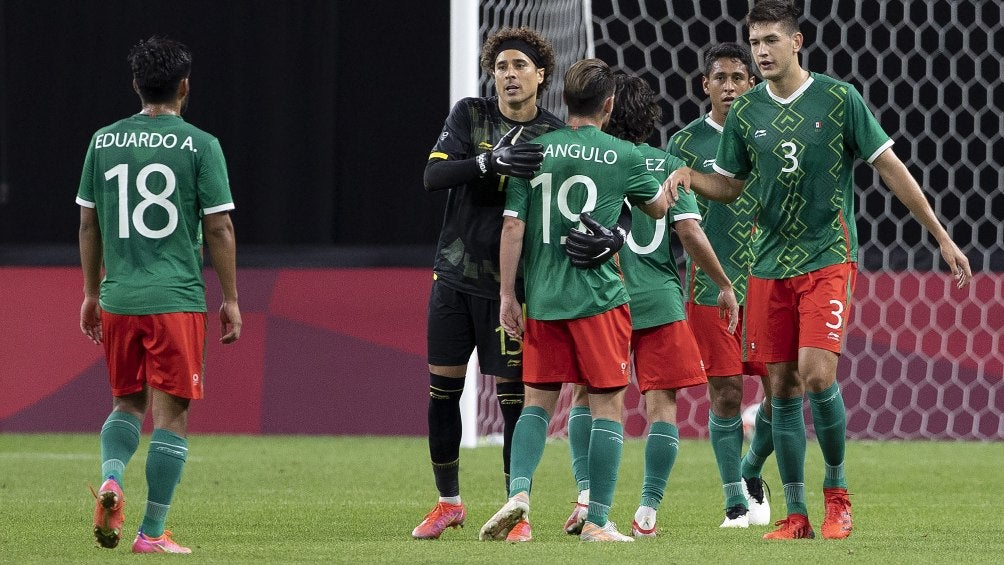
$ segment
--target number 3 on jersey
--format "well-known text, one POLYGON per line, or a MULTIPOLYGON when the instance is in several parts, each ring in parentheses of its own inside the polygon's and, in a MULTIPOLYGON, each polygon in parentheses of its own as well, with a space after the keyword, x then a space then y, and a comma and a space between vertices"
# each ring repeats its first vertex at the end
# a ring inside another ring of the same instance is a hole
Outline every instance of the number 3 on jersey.
POLYGON ((142 199, 132 212, 130 223, 129 204, 129 164, 121 164, 111 168, 103 174, 107 181, 117 178, 118 198, 119 238, 130 238, 130 224, 140 235, 153 239, 160 239, 173 233, 178 223, 178 209, 168 198, 173 194, 177 184, 174 172, 166 165, 159 163, 152 163, 141 168, 135 178, 135 187, 142 199), (167 215, 167 224, 159 229, 153 229, 146 225, 144 213, 151 206, 158 206, 164 209, 167 215), (164 189, 158 194, 152 193, 146 184, 151 174, 158 174, 164 177, 164 189))

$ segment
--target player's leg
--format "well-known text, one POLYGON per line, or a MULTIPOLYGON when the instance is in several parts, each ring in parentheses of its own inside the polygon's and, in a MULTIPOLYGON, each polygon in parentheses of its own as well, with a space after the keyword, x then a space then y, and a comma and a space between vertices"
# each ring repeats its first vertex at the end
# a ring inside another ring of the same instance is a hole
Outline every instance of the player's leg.
POLYGON ((798 375, 798 357, 799 321, 797 316, 798 298, 796 290, 799 277, 778 280, 762 279, 751 276, 748 280, 746 308, 746 350, 749 361, 766 363, 771 389, 772 434, 774 447, 785 496, 787 516, 777 529, 764 535, 764 539, 790 539, 814 537, 808 518, 804 494, 805 424, 802 412, 802 400, 804 389, 798 375))
POLYGON ((588 395, 585 385, 572 385, 573 389, 571 406, 568 417, 567 428, 572 470, 577 489, 577 498, 572 511, 564 526, 564 531, 571 535, 579 535, 588 512, 589 490, 588 460, 589 454, 589 445, 592 426, 592 418, 588 402, 588 395))
POLYGON ((620 465, 623 445, 623 429, 622 418, 624 394, 629 381, 631 325, 630 314, 626 304, 600 314, 568 322, 575 348, 577 366, 588 386, 590 410, 593 418, 590 438, 589 457, 590 498, 587 518, 579 538, 586 541, 634 541, 631 537, 620 534, 608 519, 620 465))
POLYGON ((509 501, 487 521, 479 532, 479 539, 487 540, 530 541, 529 517, 529 494, 533 475, 542 457, 546 442, 548 426, 561 389, 560 383, 549 384, 527 382, 526 387, 526 404, 515 428, 513 441, 514 449, 512 460, 509 501))
POLYGON ((524 405, 524 386, 522 382, 522 343, 511 338, 502 331, 499 324, 500 301, 470 295, 468 299, 472 319, 478 356, 478 361, 482 374, 495 377, 496 396, 503 419, 503 465, 506 493, 508 493, 510 476, 512 437, 524 405))
POLYGON ((146 463, 147 497, 144 516, 132 548, 134 553, 190 553, 191 550, 174 542, 165 526, 177 485, 180 481, 188 454, 187 428, 190 402, 203 396, 203 376, 207 317, 206 313, 172 313, 152 315, 153 331, 148 339, 149 343, 146 368, 153 422, 153 428, 146 463))
POLYGON ((475 330, 469 302, 462 294, 435 280, 430 297, 427 322, 427 342, 429 369, 428 436, 430 458, 439 498, 436 505, 413 530, 412 535, 418 539, 437 539, 446 528, 463 526, 466 519, 466 509, 460 497, 459 474, 459 462, 462 427, 460 400, 464 387, 468 361, 475 346, 475 330))
POLYGON ((817 440, 822 452, 825 465, 825 476, 823 486, 826 511, 822 531, 824 537, 842 539, 850 535, 852 528, 851 509, 844 468, 846 440, 846 410, 836 378, 839 355, 842 349, 844 334, 850 315, 856 268, 855 264, 838 264, 814 272, 815 278, 811 287, 807 289, 800 304, 800 314, 802 321, 801 348, 799 352, 799 372, 808 394, 817 440))
POLYGON ((650 390, 645 392, 646 416, 650 423, 645 446, 645 463, 641 497, 632 524, 632 534, 636 537, 654 537, 656 533, 656 519, 679 449, 679 432, 676 423, 677 410, 676 403, 676 390, 650 390))
POLYGON ((482 526, 478 539, 485 540, 529 541, 530 537, 529 514, 529 495, 533 475, 541 459, 546 441, 548 426, 560 393, 562 382, 577 377, 574 366, 575 354, 563 322, 543 322, 527 318, 524 335, 524 368, 525 398, 523 411, 515 426, 511 462, 509 500, 482 526))
POLYGON ((720 475, 725 503, 725 518, 720 527, 747 527, 749 523, 747 499, 744 492, 740 465, 743 437, 741 406, 743 395, 741 338, 742 334, 741 325, 733 332, 729 332, 727 320, 721 318, 717 307, 700 305, 688 301, 687 306, 687 320, 697 340, 708 377, 709 417, 709 437, 720 475))
POLYGON ((749 526, 748 505, 743 489, 740 461, 743 441, 743 427, 741 413, 741 404, 743 393, 743 381, 740 375, 710 377, 708 385, 709 403, 709 437, 718 467, 725 499, 725 519, 720 527, 745 527, 749 526))
MULTIPOLYGON (((764 398, 757 407, 751 439, 746 453, 742 460, 741 469, 744 492, 747 499, 749 523, 753 525, 770 525, 770 507, 765 484, 762 478, 762 469, 766 460, 774 451, 771 404, 770 381, 763 366, 761 381, 764 398)), ((756 374, 756 370, 750 370, 748 374, 756 374)))
POLYGON ((706 384, 707 378, 699 346, 687 319, 631 332, 634 358, 634 372, 640 391, 645 394, 646 414, 649 424, 645 453, 645 470, 640 501, 632 525, 633 536, 651 537, 656 535, 656 515, 663 499, 679 449, 676 396, 679 389, 706 384))
POLYGON ((141 425, 147 410, 149 398, 142 378, 144 358, 142 343, 141 317, 117 315, 105 312, 102 318, 102 332, 113 397, 113 408, 103 425, 100 434, 102 483, 97 491, 94 518, 94 534, 100 546, 110 548, 116 547, 121 537, 124 520, 124 505, 123 480, 125 469, 138 447, 140 439, 141 425))

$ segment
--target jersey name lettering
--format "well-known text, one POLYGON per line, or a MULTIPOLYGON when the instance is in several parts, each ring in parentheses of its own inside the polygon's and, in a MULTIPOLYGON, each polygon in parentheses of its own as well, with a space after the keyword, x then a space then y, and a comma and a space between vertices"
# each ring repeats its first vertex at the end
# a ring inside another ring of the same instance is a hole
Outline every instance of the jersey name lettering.
POLYGON ((599 148, 591 146, 585 146, 577 144, 566 144, 550 145, 545 146, 544 152, 545 158, 550 157, 568 157, 608 165, 616 164, 618 156, 616 151, 608 149, 601 154, 599 148))

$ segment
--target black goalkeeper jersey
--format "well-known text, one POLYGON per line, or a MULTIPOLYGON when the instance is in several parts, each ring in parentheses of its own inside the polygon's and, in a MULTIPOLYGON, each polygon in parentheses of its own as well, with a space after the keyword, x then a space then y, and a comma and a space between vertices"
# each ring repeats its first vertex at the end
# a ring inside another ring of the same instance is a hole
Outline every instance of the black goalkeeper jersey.
MULTIPOLYGON (((483 178, 450 188, 434 265, 434 274, 438 280, 459 291, 495 300, 499 299, 499 250, 503 208, 508 177, 491 174, 483 178)), ((507 119, 500 113, 497 96, 485 98, 464 98, 453 107, 429 158, 452 160, 468 159, 490 150, 500 138, 514 126, 525 126, 516 143, 529 141, 544 133, 563 127, 564 123, 552 113, 538 106, 537 116, 529 122, 516 122, 507 119)))

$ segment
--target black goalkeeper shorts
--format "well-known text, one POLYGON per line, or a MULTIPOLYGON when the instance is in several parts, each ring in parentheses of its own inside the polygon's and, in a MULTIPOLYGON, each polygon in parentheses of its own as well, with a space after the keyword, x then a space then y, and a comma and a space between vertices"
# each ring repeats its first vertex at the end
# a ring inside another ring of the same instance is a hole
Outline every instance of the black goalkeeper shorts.
POLYGON ((428 363, 432 365, 453 366, 467 364, 475 347, 477 347, 480 369, 483 374, 514 379, 522 378, 522 343, 508 337, 502 329, 499 320, 500 301, 485 298, 457 291, 438 280, 434 280, 429 302, 427 323, 428 353, 428 363))

